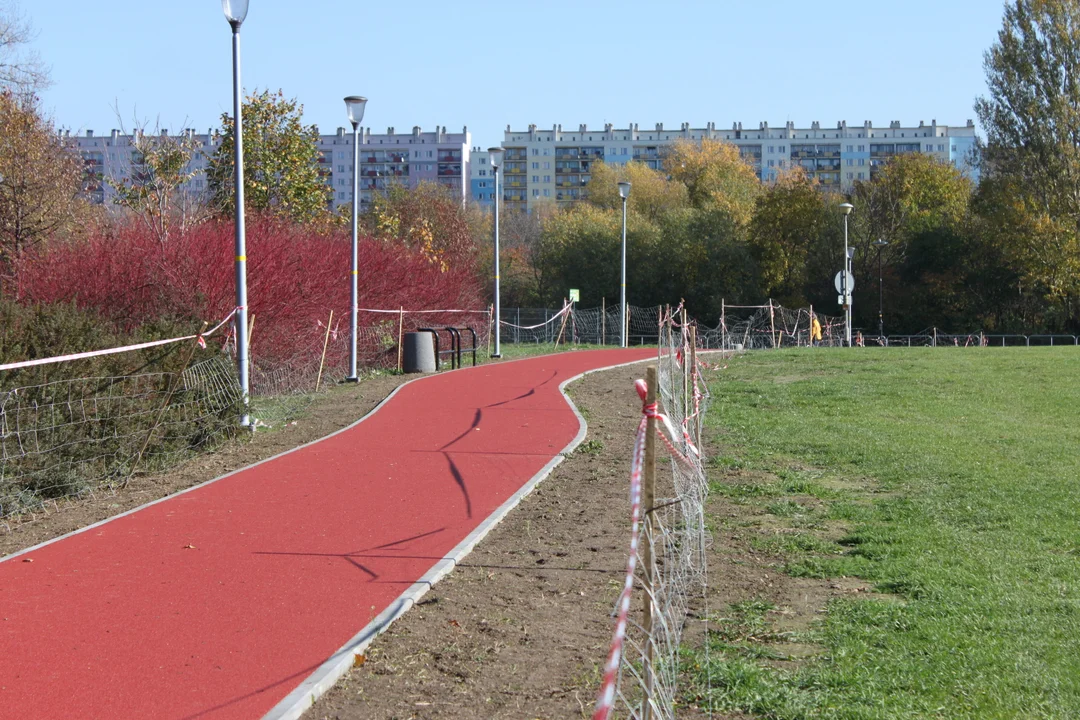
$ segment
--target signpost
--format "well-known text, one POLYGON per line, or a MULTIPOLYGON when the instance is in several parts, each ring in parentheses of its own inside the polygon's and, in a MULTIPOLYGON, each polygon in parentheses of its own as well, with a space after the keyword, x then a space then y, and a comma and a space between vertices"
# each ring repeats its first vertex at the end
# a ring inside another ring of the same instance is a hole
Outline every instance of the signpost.
POLYGON ((580 289, 569 289, 569 300, 572 302, 580 302, 580 289))
POLYGON ((834 286, 839 294, 837 303, 846 308, 851 305, 851 294, 854 288, 854 279, 852 273, 844 271, 839 271, 834 278, 834 286))

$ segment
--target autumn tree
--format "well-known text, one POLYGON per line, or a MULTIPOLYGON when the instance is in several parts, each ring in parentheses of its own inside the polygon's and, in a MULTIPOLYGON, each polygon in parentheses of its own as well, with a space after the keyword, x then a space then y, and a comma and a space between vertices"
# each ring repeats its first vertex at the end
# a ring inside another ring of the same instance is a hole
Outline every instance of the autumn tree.
POLYGON ((705 138, 699 141, 680 140, 671 145, 664 153, 664 170, 673 180, 685 186, 690 203, 697 208, 717 207, 726 212, 738 223, 745 225, 752 217, 755 201, 762 190, 762 185, 753 166, 742 157, 737 146, 723 141, 705 138))
POLYGON ((1010 0, 1006 6, 998 39, 984 56, 989 95, 978 100, 975 108, 988 137, 981 153, 984 182, 997 201, 983 204, 995 217, 1002 249, 1019 268, 1027 288, 1062 306, 1074 326, 1080 321, 1080 157, 1080 4, 1075 0, 1010 0))
POLYGON ((826 245, 837 245, 838 226, 833 208, 841 202, 839 198, 825 191, 800 167, 796 166, 780 174, 776 182, 765 189, 756 202, 753 216, 749 225, 749 242, 759 267, 763 292, 788 306, 804 306, 813 293, 808 292, 811 285, 831 285, 831 276, 827 272, 811 275, 811 259, 812 251, 826 245))
POLYGON ((167 241, 171 229, 175 227, 182 232, 207 217, 210 206, 203 194, 194 192, 190 183, 199 173, 190 166, 195 153, 201 152, 202 143, 187 132, 178 136, 159 131, 147 133, 139 126, 132 134, 132 145, 137 157, 129 172, 119 178, 110 178, 106 181, 116 190, 113 202, 131 212, 162 243, 167 241))
MULTIPOLYGON (((318 130, 316 126, 302 124, 303 108, 295 99, 285 99, 281 92, 261 91, 248 96, 242 104, 245 206, 250 210, 265 211, 278 217, 301 223, 327 220, 332 190, 321 176, 319 168, 318 130)), ((219 148, 211 158, 207 174, 211 198, 215 208, 225 217, 235 212, 234 177, 235 121, 229 114, 223 114, 219 148)))
POLYGON ((419 252, 444 271, 455 265, 474 262, 477 250, 470 225, 460 199, 449 190, 434 183, 424 182, 411 189, 395 183, 384 193, 374 195, 370 211, 361 217, 366 229, 372 236, 386 241, 401 243, 419 252))
POLYGON ((0 260, 8 269, 30 247, 75 227, 87 207, 82 199, 83 165, 77 154, 64 146, 63 142, 50 123, 43 118, 34 103, 9 91, 0 93, 0 260))
POLYGON ((591 179, 587 187, 586 201, 593 206, 607 210, 621 212, 622 202, 618 189, 618 183, 624 181, 631 182, 631 192, 627 202, 629 212, 655 221, 669 211, 689 207, 689 200, 686 187, 682 183, 672 182, 662 173, 652 169, 640 162, 631 162, 624 165, 611 165, 604 163, 595 163, 592 167, 591 179))

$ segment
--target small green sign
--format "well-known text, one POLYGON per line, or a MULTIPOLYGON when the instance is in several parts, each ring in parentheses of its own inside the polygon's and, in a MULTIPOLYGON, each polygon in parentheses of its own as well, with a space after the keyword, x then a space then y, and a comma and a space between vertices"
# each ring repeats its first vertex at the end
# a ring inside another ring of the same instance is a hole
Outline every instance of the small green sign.
POLYGON ((580 289, 569 289, 569 297, 570 301, 575 302, 580 302, 580 289))

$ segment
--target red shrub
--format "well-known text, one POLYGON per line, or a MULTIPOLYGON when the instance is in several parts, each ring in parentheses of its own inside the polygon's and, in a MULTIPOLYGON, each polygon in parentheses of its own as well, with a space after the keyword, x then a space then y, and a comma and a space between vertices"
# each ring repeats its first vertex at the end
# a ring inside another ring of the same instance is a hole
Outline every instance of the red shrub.
MULTIPOLYGON (((217 321, 235 307, 233 224, 208 222, 161 245, 139 226, 125 226, 110 236, 96 236, 83 243, 53 247, 27 256, 18 269, 18 286, 21 300, 41 303, 68 302, 96 311, 126 330, 163 318, 217 321)), ((350 237, 344 232, 328 236, 310 233, 303 228, 257 219, 248 224, 247 239, 249 312, 255 317, 251 354, 258 361, 280 362, 308 353, 315 337, 322 346, 317 322, 325 322, 331 308, 347 329, 349 302, 350 237)), ((420 254, 397 245, 362 237, 359 246, 359 295, 361 308, 482 308, 481 294, 473 267, 453 267, 445 272, 420 254)))

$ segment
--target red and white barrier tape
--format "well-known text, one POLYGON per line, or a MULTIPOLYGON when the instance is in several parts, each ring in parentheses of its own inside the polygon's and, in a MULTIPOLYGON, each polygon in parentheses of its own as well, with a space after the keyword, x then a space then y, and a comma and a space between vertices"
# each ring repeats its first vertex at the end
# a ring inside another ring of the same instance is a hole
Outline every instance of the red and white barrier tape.
POLYGON ((390 310, 382 309, 374 309, 358 308, 357 312, 376 313, 393 314, 397 315, 403 312, 406 314, 478 314, 489 315, 489 310, 464 310, 460 309, 440 310, 407 310, 394 309, 390 310))
POLYGON ((12 370, 42 365, 71 361, 127 352, 191 340, 195 340, 205 349, 205 338, 210 336, 226 324, 237 313, 235 308, 224 320, 208 332, 120 347, 31 360, 0 365, 0 371, 12 370))
POLYGON ((500 322, 501 326, 509 327, 522 330, 528 330, 540 328, 553 322, 558 319, 571 310, 573 303, 567 303, 558 313, 542 323, 530 326, 521 326, 510 323, 504 320, 500 322))
MULTIPOLYGON (((631 489, 631 539, 624 583, 617 606, 616 626, 605 667, 602 683, 592 720, 608 720, 613 709, 618 675, 625 639, 640 540, 640 528, 642 516, 642 478, 648 421, 651 417, 661 420, 674 438, 674 431, 668 418, 658 411, 657 403, 645 404, 647 389, 645 381, 639 378, 635 383, 635 388, 643 402, 642 417, 637 430, 632 458, 630 479, 631 489)), ((658 427, 656 431, 675 458, 690 466, 690 462, 658 427)))

